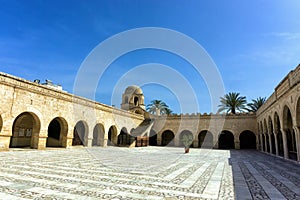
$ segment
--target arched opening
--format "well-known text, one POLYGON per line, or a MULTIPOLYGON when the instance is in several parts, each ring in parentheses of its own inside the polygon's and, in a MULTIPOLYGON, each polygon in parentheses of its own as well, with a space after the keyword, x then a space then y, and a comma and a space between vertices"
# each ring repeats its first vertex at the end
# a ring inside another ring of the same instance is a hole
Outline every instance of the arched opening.
POLYGON ((272 147, 271 151, 272 149, 271 153, 274 154, 276 153, 275 140, 273 128, 273 125, 271 117, 269 117, 268 120, 268 127, 269 127, 268 129, 270 134, 271 146, 272 144, 271 148, 272 147))
POLYGON ((272 134, 271 133, 270 138, 272 146, 272 154, 276 154, 275 140, 275 136, 276 135, 272 134))
POLYGON ((222 131, 220 135, 219 136, 219 142, 218 140, 219 149, 233 149, 235 148, 234 141, 234 135, 229 131, 222 131))
POLYGON ((265 140, 265 152, 270 152, 269 143, 268 130, 267 126, 266 119, 264 119, 264 123, 263 130, 266 142, 265 140))
POLYGON ((162 135, 162 140, 161 142, 162 146, 168 146, 166 145, 170 146, 174 146, 174 133, 172 131, 168 130, 167 130, 163 132, 162 135))
POLYGON ((266 143, 267 149, 266 147, 267 152, 270 152, 270 147, 269 143, 270 145, 269 140, 269 134, 264 135, 266 136, 266 143))
POLYGON ((56 117, 58 118, 54 118, 50 123, 48 127, 48 136, 46 144, 47 147, 66 147, 66 143, 67 141, 66 139, 68 130, 68 126, 66 120, 62 118, 56 117))
POLYGON ((266 152, 265 139, 265 134, 262 134, 262 143, 263 151, 266 152))
POLYGON ((283 127, 286 133, 287 144, 288 150, 288 155, 290 159, 297 160, 297 155, 296 142, 295 133, 293 129, 292 116, 290 110, 287 106, 284 107, 283 116, 283 127))
MULTIPOLYGON (((189 138, 193 138, 193 136, 192 132, 188 131, 189 130, 185 130, 181 132, 179 136, 179 146, 184 147, 184 144, 183 139, 184 135, 188 136, 189 138)), ((190 147, 193 147, 193 141, 191 140, 192 141, 188 141, 186 142, 190 142, 190 147)))
POLYGON ((38 117, 34 114, 29 112, 25 112, 18 115, 13 124, 13 128, 12 131, 13 131, 10 142, 10 146, 11 148, 22 147, 29 147, 33 148, 38 146, 37 142, 39 141, 34 139, 39 137, 38 136, 40 131, 40 121, 38 117))
POLYGON ((139 98, 138 97, 134 97, 134 105, 137 106, 139 105, 139 98))
POLYGON ((96 124, 93 130, 93 135, 92 146, 104 146, 104 134, 105 136, 104 126, 101 124, 96 124))
POLYGON ((149 140, 149 145, 152 146, 157 146, 157 133, 153 130, 150 131, 149 140))
POLYGON ((110 127, 108 133, 108 145, 111 146, 117 145, 117 129, 114 125, 110 127))
POLYGON ((3 126, 3 121, 1 115, 0 116, 0 134, 3 126))
POLYGON ((264 140, 265 142, 264 138, 265 140, 264 135, 262 121, 260 121, 260 139, 262 151, 265 151, 265 143, 264 140))
POLYGON ((298 129, 299 129, 300 125, 300 97, 297 102, 296 113, 296 121, 298 129))
POLYGON ((246 130, 247 131, 243 131, 240 135, 239 137, 240 143, 240 149, 256 149, 256 136, 253 132, 246 130))
POLYGON ((278 149, 278 155, 280 156, 284 156, 283 141, 283 139, 281 131, 280 121, 279 116, 276 111, 276 113, 274 115, 274 131, 276 134, 278 149))
POLYGON ((86 146, 87 144, 88 129, 87 125, 84 121, 81 121, 77 122, 77 123, 74 128, 73 134, 73 138, 72 143, 73 146, 82 145, 86 146))
POLYGON ((206 130, 202 131, 201 131, 198 136, 198 147, 201 148, 213 148, 214 144, 213 146, 213 134, 210 132, 206 130))
POLYGON ((130 145, 135 141, 135 137, 134 137, 129 134, 128 133, 126 128, 124 126, 121 130, 119 135, 118 136, 118 145, 121 146, 126 146, 130 145))

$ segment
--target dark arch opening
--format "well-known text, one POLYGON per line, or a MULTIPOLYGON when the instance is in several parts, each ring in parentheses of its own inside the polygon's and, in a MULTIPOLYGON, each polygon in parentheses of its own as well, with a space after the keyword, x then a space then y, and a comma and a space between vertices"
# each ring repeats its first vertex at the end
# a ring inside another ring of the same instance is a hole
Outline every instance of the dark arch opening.
POLYGON ((282 156, 283 158, 284 154, 283 143, 283 139, 281 131, 279 131, 276 136, 277 136, 278 150, 279 157, 280 156, 282 156))
POLYGON ((73 135, 73 139, 72 144, 73 146, 82 145, 86 146, 86 144, 87 128, 84 122, 83 121, 79 121, 79 123, 78 121, 74 128, 73 135))
POLYGON ((274 117, 274 131, 276 134, 278 149, 278 155, 280 156, 284 156, 283 144, 283 140, 281 130, 280 122, 279 117, 277 113, 278 112, 275 112, 274 117))
POLYGON ((174 133, 172 131, 168 130, 164 131, 162 134, 162 138, 161 145, 164 146, 168 146, 166 145, 170 146, 174 146, 174 133))
POLYGON ((122 128, 119 135, 118 136, 118 145, 121 146, 126 146, 130 145, 135 141, 135 137, 134 137, 129 134, 128 133, 126 128, 122 128))
POLYGON ((271 139, 272 149, 272 154, 276 154, 275 140, 275 138, 274 134, 271 134, 270 139, 271 139))
POLYGON ((134 97, 134 105, 136 106, 140 105, 138 104, 139 102, 137 101, 139 101, 138 97, 134 97))
POLYGON ((267 145, 266 151, 269 152, 270 152, 270 145, 269 140, 269 136, 270 135, 266 134, 266 147, 267 145))
POLYGON ((256 136, 253 132, 246 130, 248 131, 244 131, 240 134, 239 138, 240 142, 240 149, 256 149, 256 136))
POLYGON ((234 149, 235 147, 234 142, 234 138, 233 134, 229 131, 222 131, 219 137, 219 149, 234 149))
POLYGON ((265 136, 266 135, 262 134, 262 143, 263 151, 266 151, 265 140, 265 136))
POLYGON ((283 126, 286 133, 286 139, 288 150, 288 155, 290 159, 297 160, 297 155, 296 142, 295 133, 293 127, 292 116, 290 110, 287 106, 286 107, 285 105, 283 115, 284 113, 283 120, 284 123, 283 126))
POLYGON ((34 141, 34 139, 39 134, 40 128, 40 122, 38 118, 35 114, 27 112, 25 112, 18 115, 13 124, 13 128, 12 130, 13 132, 10 141, 10 146, 11 148, 22 147, 26 147, 37 148, 37 141, 34 141), (31 137, 34 136, 36 136, 35 137, 31 137))
POLYGON ((214 144, 213 146, 213 137, 212 133, 206 130, 205 131, 201 131, 198 136, 198 144, 199 148, 213 148, 214 144))
POLYGON ((152 146, 157 146, 157 133, 153 130, 150 131, 149 140, 149 145, 152 146))
POLYGON ((0 116, 0 134, 3 126, 3 121, 1 115, 0 116))
POLYGON ((108 140, 107 142, 109 146, 113 146, 117 145, 117 130, 115 126, 111 126, 109 129, 108 134, 108 140))
MULTIPOLYGON (((54 118, 50 123, 48 127, 48 136, 46 144, 47 147, 62 147, 67 144, 62 144, 63 137, 67 135, 67 127, 63 127, 63 123, 62 119, 58 118, 54 118)), ((67 126, 66 123, 65 121, 65 126, 67 126)))

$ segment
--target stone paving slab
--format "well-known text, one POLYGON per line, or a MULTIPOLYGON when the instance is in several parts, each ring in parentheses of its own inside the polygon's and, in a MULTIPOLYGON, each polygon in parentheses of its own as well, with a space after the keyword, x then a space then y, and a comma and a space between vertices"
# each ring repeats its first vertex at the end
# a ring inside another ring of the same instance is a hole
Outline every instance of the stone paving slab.
POLYGON ((189 154, 184 154, 184 148, 149 147, 137 148, 125 148, 111 147, 105 148, 95 147, 91 148, 49 149, 41 151, 35 150, 11 150, 7 152, 0 152, 0 199, 85 199, 89 200, 98 199, 219 199, 300 199, 300 165, 256 151, 236 150, 191 149, 189 154))

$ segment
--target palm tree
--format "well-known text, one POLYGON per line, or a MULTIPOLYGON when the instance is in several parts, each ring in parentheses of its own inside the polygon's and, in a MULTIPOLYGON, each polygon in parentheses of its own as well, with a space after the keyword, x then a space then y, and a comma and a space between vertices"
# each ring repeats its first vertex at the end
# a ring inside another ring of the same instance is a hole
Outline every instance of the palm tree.
POLYGON ((256 99, 252 99, 252 102, 247 104, 247 106, 250 108, 247 108, 248 111, 255 112, 265 103, 266 99, 266 97, 259 97, 256 99))
POLYGON ((241 111, 246 109, 245 106, 246 102, 247 104, 246 97, 244 96, 240 96, 240 93, 234 92, 229 92, 229 93, 224 95, 224 97, 220 97, 220 101, 221 103, 219 106, 218 112, 221 112, 226 110, 227 113, 230 112, 233 114, 236 114, 236 110, 241 111))
POLYGON ((161 100, 152 100, 150 104, 148 104, 146 108, 149 113, 158 115, 162 114, 163 116, 164 114, 168 115, 172 113, 172 111, 166 103, 161 100))

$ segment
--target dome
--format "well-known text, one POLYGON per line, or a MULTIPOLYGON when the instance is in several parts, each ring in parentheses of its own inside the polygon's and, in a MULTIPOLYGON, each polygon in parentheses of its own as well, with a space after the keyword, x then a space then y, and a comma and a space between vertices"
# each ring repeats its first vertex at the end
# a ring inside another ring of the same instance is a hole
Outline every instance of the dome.
POLYGON ((143 92, 138 86, 132 85, 134 86, 128 86, 125 91, 125 94, 134 94, 132 93, 137 94, 143 94, 143 92))

